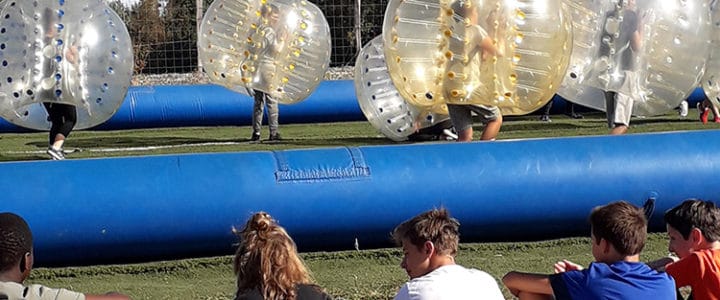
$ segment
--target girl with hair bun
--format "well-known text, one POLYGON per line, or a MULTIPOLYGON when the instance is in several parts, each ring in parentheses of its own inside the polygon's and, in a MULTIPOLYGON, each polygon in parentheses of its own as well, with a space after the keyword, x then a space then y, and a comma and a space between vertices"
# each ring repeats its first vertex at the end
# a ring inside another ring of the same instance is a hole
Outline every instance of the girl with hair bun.
POLYGON ((237 290, 235 300, 271 299, 276 300, 321 300, 332 299, 318 285, 314 284, 309 271, 298 254, 295 243, 285 230, 268 214, 264 212, 259 212, 252 215, 242 230, 238 231, 234 230, 240 241, 234 260, 234 271, 237 277, 237 290))

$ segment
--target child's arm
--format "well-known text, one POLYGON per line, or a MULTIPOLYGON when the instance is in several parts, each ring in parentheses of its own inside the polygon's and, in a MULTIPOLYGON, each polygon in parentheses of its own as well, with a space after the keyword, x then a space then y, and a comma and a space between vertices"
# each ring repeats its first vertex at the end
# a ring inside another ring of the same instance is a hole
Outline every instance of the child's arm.
POLYGON ((560 273, 570 271, 578 271, 583 270, 582 266, 567 260, 563 260, 554 264, 554 267, 555 273, 560 273))
POLYGON ((517 296, 521 293, 527 293, 543 295, 553 295, 552 287, 550 282, 549 275, 527 273, 512 271, 505 275, 502 280, 505 285, 513 295, 517 296))
POLYGON ((480 47, 482 49, 484 53, 491 55, 499 56, 503 56, 501 49, 499 49, 492 39, 488 35, 481 40, 480 47))
POLYGON ((653 269, 659 272, 664 272, 667 265, 677 261, 679 259, 678 258, 671 256, 667 256, 669 257, 663 257, 661 258, 647 263, 648 266, 653 269))

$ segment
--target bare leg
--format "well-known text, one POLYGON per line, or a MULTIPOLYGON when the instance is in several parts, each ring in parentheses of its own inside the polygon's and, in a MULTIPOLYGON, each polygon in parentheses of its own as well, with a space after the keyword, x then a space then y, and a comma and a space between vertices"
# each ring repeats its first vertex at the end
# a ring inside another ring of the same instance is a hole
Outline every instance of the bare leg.
POLYGON ((457 142, 469 142, 473 140, 473 129, 472 127, 469 127, 469 128, 458 132, 458 137, 457 142))
POLYGON ((627 126, 625 125, 619 124, 612 128, 610 134, 613 135, 621 135, 626 133, 627 131, 627 126))
POLYGON ((495 140, 501 128, 503 120, 502 115, 498 115, 498 117, 494 120, 487 123, 483 131, 481 138, 481 140, 495 140))
POLYGON ((59 133, 55 135, 54 140, 52 144, 52 147, 56 149, 62 149, 63 146, 65 141, 65 136, 62 134, 59 133))

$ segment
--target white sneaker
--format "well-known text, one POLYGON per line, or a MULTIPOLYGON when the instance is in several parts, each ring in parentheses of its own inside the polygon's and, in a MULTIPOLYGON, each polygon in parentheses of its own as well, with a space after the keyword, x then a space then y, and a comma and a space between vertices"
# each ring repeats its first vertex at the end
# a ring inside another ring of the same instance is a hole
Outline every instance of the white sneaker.
POLYGON ((446 137, 447 140, 457 140, 458 138, 457 134, 456 134, 451 130, 453 129, 445 129, 444 128, 443 133, 446 137))
POLYGON ((49 154, 52 160, 64 160, 65 158, 63 149, 55 149, 55 148, 51 146, 47 149, 46 153, 49 154))
POLYGON ((680 104, 680 111, 679 113, 681 117, 687 117, 688 113, 688 102, 685 100, 683 100, 680 104))

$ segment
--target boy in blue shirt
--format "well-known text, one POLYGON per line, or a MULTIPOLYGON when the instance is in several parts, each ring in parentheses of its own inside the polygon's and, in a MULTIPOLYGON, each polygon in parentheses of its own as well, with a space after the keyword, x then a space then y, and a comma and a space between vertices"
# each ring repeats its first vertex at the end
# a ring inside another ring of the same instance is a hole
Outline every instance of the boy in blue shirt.
POLYGON ((589 219, 591 226, 591 250, 595 261, 586 268, 565 260, 554 265, 556 274, 550 275, 525 273, 514 271, 504 275, 503 282, 514 295, 521 299, 636 299, 676 300, 674 281, 669 275, 655 271, 639 260, 639 255, 645 244, 647 232, 647 221, 642 209, 626 202, 621 201, 595 208, 592 212, 589 219))

